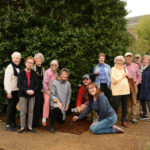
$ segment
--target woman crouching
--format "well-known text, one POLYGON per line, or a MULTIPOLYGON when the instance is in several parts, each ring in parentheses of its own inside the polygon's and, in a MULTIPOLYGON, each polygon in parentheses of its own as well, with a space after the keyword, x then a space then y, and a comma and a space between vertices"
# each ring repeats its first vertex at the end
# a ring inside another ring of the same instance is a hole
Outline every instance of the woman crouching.
POLYGON ((97 86, 97 84, 92 82, 87 86, 88 92, 88 97, 90 101, 89 102, 88 106, 84 112, 78 116, 74 116, 73 119, 73 121, 84 118, 92 109, 97 112, 98 116, 98 119, 93 122, 90 126, 90 131, 93 133, 97 134, 112 133, 123 133, 123 130, 117 126, 115 125, 114 125, 117 121, 117 117, 114 110, 113 109, 110 105, 105 95, 101 93, 97 86))

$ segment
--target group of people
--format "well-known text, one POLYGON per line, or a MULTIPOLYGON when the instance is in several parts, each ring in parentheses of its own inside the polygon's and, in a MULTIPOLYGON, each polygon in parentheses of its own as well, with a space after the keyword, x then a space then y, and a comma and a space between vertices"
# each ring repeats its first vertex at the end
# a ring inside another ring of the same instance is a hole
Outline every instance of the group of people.
MULTIPOLYGON (((84 74, 82 78, 83 84, 80 88, 78 94, 76 104, 76 108, 70 109, 77 114, 73 118, 73 122, 83 118, 86 116, 93 121, 90 127, 90 131, 97 134, 108 133, 123 133, 123 130, 114 124, 117 122, 117 114, 121 101, 122 111, 122 125, 127 128, 128 99, 131 103, 131 120, 133 123, 137 123, 137 115, 140 110, 141 113, 139 119, 143 120, 148 119, 147 115, 146 104, 150 110, 150 82, 150 65, 149 67, 150 59, 147 54, 143 57, 143 61, 141 64, 141 57, 139 54, 135 56, 135 63, 132 62, 133 57, 132 53, 128 52, 124 56, 118 56, 114 58, 114 67, 110 68, 110 66, 105 63, 105 53, 100 53, 98 57, 99 62, 94 68, 93 74, 84 74), (110 105, 109 101, 111 97, 111 92, 113 97, 112 106, 110 105), (134 87, 132 90, 129 81, 133 81, 134 87), (92 82, 92 75, 96 78, 92 82), (140 100, 140 107, 139 104, 137 100, 140 100)), ((6 131, 15 131, 19 127, 16 123, 15 117, 16 115, 16 105, 20 105, 20 128, 17 133, 21 133, 26 130, 33 133, 37 131, 33 128, 41 125, 40 120, 41 104, 44 96, 42 126, 47 126, 47 118, 50 118, 50 132, 55 133, 54 125, 56 121, 60 123, 65 123, 66 115, 66 111, 68 111, 71 97, 71 85, 68 80, 69 74, 69 70, 66 68, 61 69, 59 73, 57 72, 59 65, 57 60, 52 60, 50 63, 50 67, 45 71, 42 65, 44 61, 44 57, 42 53, 37 53, 34 58, 30 56, 25 59, 25 68, 21 72, 19 66, 21 59, 21 54, 15 51, 12 55, 12 60, 5 70, 4 85, 8 101, 6 124, 6 131)))

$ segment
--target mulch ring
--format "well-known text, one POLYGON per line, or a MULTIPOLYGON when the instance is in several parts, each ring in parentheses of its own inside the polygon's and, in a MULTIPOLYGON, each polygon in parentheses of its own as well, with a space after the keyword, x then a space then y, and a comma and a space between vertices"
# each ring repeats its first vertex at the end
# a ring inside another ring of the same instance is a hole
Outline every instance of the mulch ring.
MULTIPOLYGON (((61 132, 69 133, 79 135, 83 133, 88 130, 89 130, 89 127, 91 123, 91 121, 87 121, 86 118, 85 118, 81 120, 79 120, 75 122, 72 121, 72 119, 74 115, 74 114, 69 112, 67 115, 66 119, 64 124, 61 124, 56 122, 54 126, 55 130, 61 132)), ((48 130, 49 130, 49 126, 50 118, 48 121, 48 125, 47 127, 40 127, 39 129, 45 130, 45 128, 48 130)))
MULTIPOLYGON (((70 112, 68 112, 67 115, 66 119, 64 124, 61 124, 56 122, 54 126, 55 130, 61 132, 69 133, 79 135, 83 133, 88 130, 89 130, 89 127, 91 123, 91 121, 87 121, 86 118, 85 118, 81 120, 79 120, 75 122, 72 121, 72 117, 73 119, 74 114, 70 112)), ((48 119, 47 123, 49 124, 45 127, 37 127, 38 130, 39 128, 41 132, 46 131, 46 130, 49 131, 50 125, 49 127, 50 121, 50 119, 48 119)), ((4 114, 0 116, 0 121, 1 119, 4 123, 6 120, 6 114, 4 114)), ((18 117, 17 122, 17 124, 20 124, 20 121, 18 117)), ((41 120, 40 121, 41 123, 41 120)))

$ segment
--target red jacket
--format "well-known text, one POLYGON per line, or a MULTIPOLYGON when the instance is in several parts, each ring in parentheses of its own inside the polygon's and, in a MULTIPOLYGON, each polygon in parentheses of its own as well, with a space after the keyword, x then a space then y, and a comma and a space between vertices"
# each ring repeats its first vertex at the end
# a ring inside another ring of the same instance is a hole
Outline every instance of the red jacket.
MULTIPOLYGON (((83 102, 84 104, 83 100, 85 96, 86 98, 86 90, 84 85, 82 85, 79 90, 78 92, 78 96, 76 102, 76 107, 80 107, 83 102)), ((87 105, 89 101, 86 101, 86 103, 87 105)))

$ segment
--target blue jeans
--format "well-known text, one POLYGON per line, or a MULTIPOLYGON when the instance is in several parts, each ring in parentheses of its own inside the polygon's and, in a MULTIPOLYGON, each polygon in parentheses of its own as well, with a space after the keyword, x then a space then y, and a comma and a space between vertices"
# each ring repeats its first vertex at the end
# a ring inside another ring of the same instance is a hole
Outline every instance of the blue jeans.
POLYGON ((100 121, 96 120, 93 122, 97 122, 97 124, 93 126, 94 125, 90 125, 90 130, 92 133, 99 134, 110 133, 114 133, 115 132, 112 128, 112 127, 117 121, 117 117, 115 113, 113 116, 106 118, 100 121))

